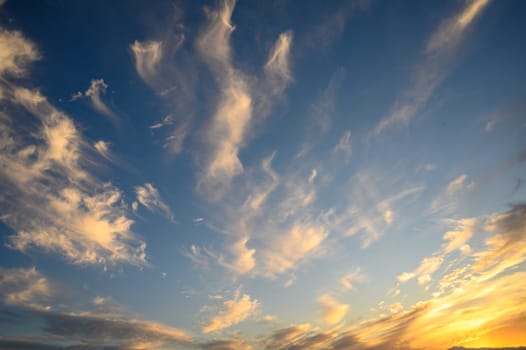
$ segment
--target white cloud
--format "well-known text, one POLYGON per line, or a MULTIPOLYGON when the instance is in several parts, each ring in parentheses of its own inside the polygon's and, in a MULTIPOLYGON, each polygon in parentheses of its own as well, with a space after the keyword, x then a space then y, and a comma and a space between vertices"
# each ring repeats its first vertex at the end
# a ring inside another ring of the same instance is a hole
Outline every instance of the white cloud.
POLYGON ((389 310, 390 308, 391 313, 393 313, 393 314, 401 312, 404 308, 402 304, 399 302, 391 304, 389 310))
POLYGON ((464 37, 467 30, 474 21, 477 16, 481 14, 489 2, 489 0, 474 0, 467 1, 465 6, 457 13, 443 21, 430 37, 427 43, 426 47, 424 60, 415 72, 411 87, 405 92, 393 106, 390 113, 378 123, 374 131, 376 135, 380 134, 386 130, 396 126, 408 124, 414 117, 427 103, 436 89, 446 77, 450 66, 453 62, 454 53, 458 48, 464 37))
POLYGON ((457 191, 461 188, 462 188, 468 178, 467 175, 463 174, 456 178, 451 181, 447 186, 446 190, 448 194, 451 194, 457 191))
POLYGON ((220 197, 229 186, 232 178, 243 172, 243 166, 238 156, 239 149, 241 148, 252 117, 252 98, 247 84, 242 73, 234 68, 232 64, 230 41, 230 36, 234 29, 230 21, 234 6, 236 1, 223 1, 218 10, 211 10, 207 12, 209 23, 198 38, 197 45, 199 52, 212 71, 219 86, 220 97, 209 128, 207 134, 207 140, 210 150, 210 155, 202 178, 200 182, 206 192, 212 193, 215 198, 220 197))
POLYGON ((470 249, 468 244, 466 243, 470 240, 474 233, 476 223, 477 223, 476 219, 471 218, 453 221, 452 222, 457 226, 455 230, 449 231, 444 234, 443 239, 450 241, 443 247, 442 251, 446 254, 458 249, 465 253, 469 253, 470 249))
POLYGON ((157 129, 162 128, 169 125, 173 125, 174 121, 172 115, 166 115, 168 116, 164 117, 162 121, 156 123, 149 126, 150 129, 157 129))
POLYGON ((137 196, 137 201, 149 210, 153 212, 154 211, 159 211, 168 217, 172 221, 176 220, 169 206, 162 200, 160 195, 157 189, 150 183, 145 183, 144 185, 135 187, 135 192, 137 196))
POLYGON ((106 91, 109 86, 105 83, 103 79, 95 79, 90 81, 90 87, 85 91, 85 96, 90 98, 90 101, 93 108, 100 113, 108 117, 113 121, 118 121, 117 115, 106 105, 102 99, 102 97, 106 92, 106 91))
MULTIPOLYGON (((88 163, 84 151, 88 147, 71 118, 50 104, 39 92, 15 86, 7 81, 5 86, 9 99, 5 101, 0 120, 0 188, 3 195, 0 199, 2 211, 2 221, 12 228, 15 233, 8 238, 8 247, 26 252, 33 247, 62 254, 72 262, 79 264, 109 264, 124 262, 136 265, 145 265, 145 243, 136 237, 130 230, 133 221, 127 218, 123 209, 120 191, 110 184, 101 183, 88 172, 86 167, 88 163), (23 119, 26 127, 22 128, 13 127, 23 119)), ((36 58, 33 46, 17 32, 0 31, 0 43, 9 43, 8 49, 15 52, 3 51, 2 72, 22 74, 26 64, 36 58)))
POLYGON ((350 308, 349 304, 341 304, 334 299, 331 295, 327 294, 323 294, 318 300, 321 310, 322 321, 327 324, 335 324, 341 321, 347 314, 350 308))
POLYGON ((0 28, 0 75, 10 75, 19 76, 24 75, 27 71, 27 66, 32 62, 39 58, 39 54, 34 44, 23 36, 19 31, 10 31, 0 28))
POLYGON ((109 160, 110 156, 109 143, 105 141, 101 140, 98 140, 93 146, 104 158, 108 158, 109 160))
POLYGON ((345 289, 350 290, 354 288, 353 284, 356 282, 362 282, 364 279, 364 275, 361 273, 359 268, 356 268, 354 271, 344 276, 340 279, 340 283, 342 284, 345 289))
POLYGON ((265 70, 266 78, 268 79, 271 92, 275 95, 280 95, 288 84, 292 81, 292 75, 290 71, 289 60, 290 62, 290 50, 292 43, 293 36, 291 31, 281 33, 270 52, 269 57, 265 65, 265 70))
POLYGON ((409 273, 405 272, 401 274, 396 278, 399 283, 404 283, 414 278, 418 278, 418 283, 422 285, 422 284, 426 284, 431 281, 431 274, 438 270, 442 264, 444 260, 444 255, 437 255, 428 258, 424 258, 421 262, 420 266, 413 272, 409 273))
POLYGON ((472 218, 467 219, 453 220, 447 220, 450 224, 455 225, 455 229, 447 232, 443 235, 443 239, 449 242, 442 245, 441 249, 431 257, 422 259, 419 267, 414 272, 405 272, 396 277, 399 284, 405 283, 413 278, 417 278, 420 285, 424 285, 428 283, 432 280, 431 275, 439 269, 449 254, 456 250, 460 251, 464 254, 470 254, 471 250, 470 246, 467 243, 471 238, 473 236, 477 220, 472 218))
POLYGON ((135 41, 129 46, 134 56, 136 70, 141 78, 149 85, 154 85, 159 73, 159 67, 163 54, 163 49, 162 42, 152 40, 143 42, 135 41))
POLYGON ((216 258, 220 264, 240 274, 245 274, 249 272, 254 268, 256 264, 255 257, 256 249, 252 248, 248 248, 247 245, 249 238, 247 237, 241 237, 227 247, 228 256, 221 255, 216 258))
POLYGON ((278 274, 293 268, 303 259, 313 253, 322 243, 328 235, 328 231, 321 226, 310 225, 295 223, 288 231, 277 237, 261 255, 261 263, 263 264, 265 273, 271 276, 278 274))
MULTIPOLYGON (((257 86, 251 86, 246 75, 234 66, 230 41, 231 35, 235 28, 231 23, 231 17, 236 1, 224 0, 216 10, 207 9, 208 24, 202 31, 197 40, 198 51, 213 73, 220 92, 216 107, 206 133, 206 141, 209 151, 199 183, 199 188, 205 191, 212 200, 221 198, 229 189, 233 179, 244 172, 244 167, 239 157, 239 151, 245 146, 253 122, 255 106, 254 95, 258 98, 258 103, 268 105, 268 93, 265 89, 270 89, 270 95, 280 93, 291 80, 289 61, 289 54, 292 37, 292 33, 288 32, 281 34, 271 52, 265 67, 265 76, 268 81, 267 87, 257 86)), ((261 117, 267 113, 268 107, 258 106, 261 117)))
POLYGON ((270 194, 276 189, 279 184, 279 177, 277 173, 272 169, 272 161, 277 153, 273 152, 270 156, 266 157, 261 163, 261 170, 267 175, 269 179, 268 183, 261 181, 256 185, 254 186, 253 191, 248 197, 246 201, 243 206, 252 213, 255 213, 260 210, 270 194))
POLYGON ((42 302, 49 299, 56 294, 55 288, 46 277, 43 276, 35 267, 29 268, 0 268, 0 295, 5 303, 13 305, 28 305, 36 307, 41 307, 42 302))
POLYGON ((253 299, 247 294, 240 296, 237 291, 233 299, 224 301, 221 310, 207 321, 206 325, 203 326, 202 331, 205 334, 218 331, 230 327, 239 323, 254 315, 259 306, 259 302, 257 300, 253 299))

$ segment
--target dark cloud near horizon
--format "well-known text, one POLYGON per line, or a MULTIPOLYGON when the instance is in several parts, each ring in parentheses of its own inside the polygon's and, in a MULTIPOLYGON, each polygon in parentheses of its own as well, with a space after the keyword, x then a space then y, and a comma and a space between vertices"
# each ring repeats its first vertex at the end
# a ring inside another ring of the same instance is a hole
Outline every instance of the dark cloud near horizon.
POLYGON ((0 339, 7 342, 4 347, 0 342, 0 349, 9 349, 8 343, 14 350, 17 343, 27 343, 34 347, 18 347, 22 349, 40 349, 38 345, 43 349, 89 350, 123 350, 133 348, 134 343, 161 342, 168 344, 190 344, 192 339, 182 331, 155 323, 130 319, 112 317, 108 315, 74 314, 68 314, 47 310, 28 307, 14 307, 6 306, 1 311, 2 315, 8 316, 0 318, 0 324, 10 324, 14 322, 28 324, 40 324, 40 331, 50 339, 65 339, 78 345, 69 346, 28 342, 24 340, 0 339))
POLYGON ((124 347, 117 345, 110 345, 102 346, 96 345, 82 344, 68 345, 64 346, 56 344, 49 344, 41 342, 21 340, 22 339, 0 339, 0 349, 5 350, 131 350, 137 348, 124 347))

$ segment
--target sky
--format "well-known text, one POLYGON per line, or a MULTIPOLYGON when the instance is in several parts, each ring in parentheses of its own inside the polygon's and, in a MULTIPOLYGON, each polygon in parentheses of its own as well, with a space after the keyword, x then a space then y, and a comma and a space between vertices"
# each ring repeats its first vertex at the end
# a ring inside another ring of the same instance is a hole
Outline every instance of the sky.
POLYGON ((116 350, 120 349, 287 350, 436 350, 454 347, 500 347, 526 345, 526 46, 526 2, 519 0, 378 1, 186 0, 128 1, 0 0, 0 348, 11 350, 116 350))

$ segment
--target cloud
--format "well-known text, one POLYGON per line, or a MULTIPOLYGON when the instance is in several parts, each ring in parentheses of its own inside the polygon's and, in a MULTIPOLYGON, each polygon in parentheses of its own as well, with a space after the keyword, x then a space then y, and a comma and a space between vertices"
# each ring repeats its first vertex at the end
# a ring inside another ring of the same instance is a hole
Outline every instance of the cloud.
POLYGON ((62 347, 64 343, 55 340, 64 338, 69 344, 78 344, 78 349, 106 349, 106 345, 111 349, 165 349, 167 345, 188 345, 192 343, 192 338, 186 331, 164 325, 156 322, 137 319, 116 314, 95 314, 87 312, 71 313, 58 312, 39 308, 27 307, 9 308, 9 312, 15 316, 17 321, 24 324, 36 324, 40 329, 42 336, 28 337, 21 335, 14 339, 0 339, 0 341, 8 341, 15 342, 12 346, 16 349, 23 349, 23 343, 34 346, 35 349, 77 349, 76 345, 69 347, 62 347))
POLYGON ((399 302, 398 302, 390 305, 390 309, 391 313, 398 313, 403 310, 403 305, 399 302))
POLYGON ((243 237, 231 246, 230 245, 231 252, 235 259, 231 268, 241 274, 244 274, 252 270, 255 266, 255 261, 254 254, 256 253, 256 249, 251 249, 247 248, 248 237, 243 237))
POLYGON ((352 15, 358 11, 365 11, 370 8, 371 0, 354 0, 352 1, 345 2, 333 12, 326 16, 309 31, 305 37, 305 41, 306 45, 315 49, 328 49, 339 38, 344 31, 347 23, 352 15))
POLYGON ((345 289, 349 290, 353 289, 353 283, 356 282, 362 282, 364 279, 364 275, 360 272, 360 268, 356 268, 354 271, 344 276, 340 279, 340 283, 342 284, 345 289))
POLYGON ((441 192, 436 197, 431 203, 429 211, 433 214, 435 214, 440 212, 451 213, 456 209, 466 195, 478 187, 474 181, 469 181, 469 177, 465 174, 462 174, 449 182, 441 192))
POLYGON ((211 317, 202 328, 202 332, 205 334, 218 331, 235 325, 247 319, 255 314, 259 306, 258 300, 253 299, 247 294, 239 295, 239 292, 236 292, 233 299, 224 301, 223 306, 219 312, 219 313, 211 317))
POLYGON ((252 350, 252 348, 245 340, 241 339, 229 339, 225 340, 216 340, 209 342, 201 344, 200 347, 205 350, 252 350))
POLYGON ((311 104, 309 114, 310 129, 306 132, 305 140, 301 146, 299 151, 296 156, 298 158, 302 158, 311 152, 318 143, 322 140, 322 136, 326 134, 332 125, 333 121, 333 117, 335 110, 336 102, 336 98, 341 86, 343 83, 346 76, 346 69, 340 67, 334 71, 326 87, 321 92, 319 96, 315 102, 311 104))
POLYGON ((163 49, 162 42, 153 40, 142 42, 136 41, 129 46, 134 56, 136 71, 143 80, 150 85, 154 85, 156 80, 158 79, 160 63, 163 55, 163 49))
POLYGON ((269 109, 269 95, 279 95, 292 79, 289 64, 289 55, 292 38, 292 32, 281 33, 270 53, 269 58, 265 66, 266 86, 251 85, 246 75, 234 66, 230 41, 231 35, 235 28, 230 21, 236 1, 226 0, 222 2, 217 10, 207 9, 208 23, 199 35, 196 45, 200 55, 212 72, 219 90, 218 102, 206 132, 205 141, 209 152, 205 161, 204 168, 199 184, 199 188, 208 194, 208 198, 217 200, 223 196, 229 189, 233 179, 244 172, 244 167, 239 157, 239 151, 244 147, 251 132, 255 109, 259 111, 259 117, 266 115, 269 109))
POLYGON ((179 123, 179 125, 172 130, 165 140, 164 148, 170 150, 174 154, 178 154, 182 152, 183 148, 184 142, 187 136, 189 127, 189 121, 188 119, 179 123))
POLYGON ((243 166, 238 156, 239 150, 242 146, 247 130, 252 118, 252 99, 248 85, 242 73, 233 67, 231 55, 230 36, 234 29, 230 19, 236 2, 224 0, 217 10, 207 10, 209 23, 201 33, 197 41, 197 48, 204 61, 208 64, 215 77, 220 93, 219 99, 207 135, 207 141, 211 154, 208 160, 201 182, 207 192, 214 193, 216 197, 221 195, 225 187, 229 186, 232 178, 243 172, 243 166))
POLYGON ((344 132, 344 133, 338 142, 333 151, 336 153, 342 152, 344 156, 344 158, 347 162, 350 158, 352 153, 351 136, 351 132, 348 130, 344 132))
POLYGON ((391 226, 395 224, 398 212, 402 211, 404 203, 413 200, 424 190, 423 186, 412 186, 400 191, 396 193, 391 192, 394 186, 392 178, 386 180, 384 172, 380 173, 368 170, 361 170, 350 180, 349 199, 349 203, 344 203, 339 210, 334 212, 334 218, 331 223, 331 227, 337 228, 343 232, 345 236, 350 236, 362 233, 362 248, 367 248, 376 240, 380 238, 391 226), (387 186, 385 185, 391 181, 391 185, 387 186))
POLYGON ((159 129, 169 125, 173 125, 174 121, 172 116, 171 115, 167 115, 161 122, 158 122, 149 126, 150 129, 159 129))
POLYGON ((429 172, 435 170, 437 167, 437 165, 433 163, 423 163, 425 164, 420 164, 418 168, 419 170, 423 170, 429 172))
POLYGON ((292 44, 293 36, 291 30, 280 34, 275 44, 271 50, 267 61, 264 67, 265 69, 265 75, 268 81, 272 95, 280 95, 286 87, 293 79, 290 70, 289 62, 290 60, 290 49, 292 44))
POLYGON ((261 169, 268 177, 269 181, 267 182, 259 181, 261 182, 253 187, 253 192, 249 196, 243 205, 245 207, 253 213, 259 211, 262 207, 271 193, 275 191, 280 181, 278 174, 272 169, 272 162, 275 157, 276 153, 274 151, 271 155, 263 159, 261 163, 261 169))
POLYGON ((36 46, 29 40, 25 38, 21 32, 15 31, 10 31, 0 28, 0 75, 2 76, 6 75, 19 76, 25 75, 27 72, 28 65, 40 57, 36 46))
POLYGON ((210 259, 215 260, 219 265, 228 269, 240 275, 246 274, 252 271, 256 264, 255 256, 256 249, 246 247, 249 240, 248 236, 244 236, 234 240, 234 241, 226 245, 226 247, 223 252, 218 253, 208 249, 204 249, 204 254, 201 254, 199 248, 192 246, 192 253, 190 254, 190 258, 199 265, 203 266, 207 266, 210 259))
POLYGON ((110 154, 109 145, 111 145, 107 142, 102 140, 100 140, 95 143, 94 144, 93 146, 97 151, 101 155, 105 158, 108 159, 110 159, 110 154))
POLYGON ((296 266, 299 262, 312 253, 319 247, 329 234, 327 230, 321 226, 313 226, 297 223, 291 227, 289 231, 277 237, 275 241, 271 243, 271 246, 262 253, 261 262, 264 266, 265 274, 271 277, 284 272, 296 266))
POLYGON ((485 241, 487 250, 475 253, 475 260, 473 268, 473 272, 478 272, 485 271, 483 279, 490 279, 497 275, 518 265, 526 260, 526 203, 514 204, 509 211, 499 214, 493 215, 487 224, 486 229, 495 234, 485 241))
POLYGON ((195 111, 195 87, 197 79, 197 72, 196 57, 184 50, 185 38, 185 28, 181 21, 177 10, 174 16, 176 23, 168 25, 171 29, 166 31, 160 40, 135 41, 129 46, 133 56, 136 70, 142 80, 152 88, 170 110, 170 114, 161 121, 150 125, 149 129, 157 131, 168 126, 172 126, 165 137, 163 148, 174 154, 181 154, 195 111), (171 28, 176 27, 175 34, 171 28))
POLYGON ((334 299, 330 294, 324 294, 318 298, 318 302, 321 308, 321 316, 323 322, 330 325, 335 324, 341 321, 345 317, 351 307, 347 304, 341 304, 334 299))
MULTIPOLYGON (((469 252, 473 263, 461 265, 449 271, 459 260, 449 261, 447 274, 442 277, 438 286, 439 291, 433 294, 433 299, 413 305, 410 309, 420 311, 405 324, 401 324, 399 319, 392 316, 379 319, 373 330, 364 325, 358 333, 361 339, 374 339, 379 342, 383 336, 395 337, 417 348, 425 346, 431 349, 439 349, 446 346, 475 343, 480 339, 489 339, 486 334, 492 334, 498 338, 501 331, 508 335, 519 334, 526 323, 522 313, 525 301, 521 296, 525 292, 522 280, 524 273, 514 269, 526 260, 526 205, 517 203, 504 213, 496 214, 487 219, 485 229, 492 234, 485 242, 486 246, 475 252, 469 252), (398 325, 395 333, 391 328, 398 325)), ((444 239, 449 241, 432 257, 423 260, 419 268, 412 273, 405 273, 399 276, 399 283, 418 276, 427 282, 429 276, 446 260, 447 254, 456 249, 463 251, 465 244, 474 233, 478 223, 484 219, 465 219, 456 221, 457 228, 444 234, 444 239)), ((399 313, 403 315, 409 315, 410 310, 399 313)))
POLYGON ((0 268, 0 296, 6 304, 15 305, 32 305, 36 306, 41 305, 43 301, 48 300, 57 292, 48 279, 41 274, 35 267, 31 268, 0 268))
POLYGON ((274 278, 278 275, 294 269, 301 263, 322 252, 321 247, 328 235, 328 230, 320 221, 312 217, 309 213, 316 197, 315 185, 318 174, 317 170, 311 168, 309 175, 304 171, 287 174, 284 180, 271 168, 275 152, 261 161, 258 168, 253 169, 247 174, 255 177, 246 176, 246 191, 240 191, 239 202, 232 204, 226 201, 224 207, 229 222, 220 230, 228 235, 224 248, 219 253, 211 249, 194 249, 198 254, 187 252, 187 256, 200 266, 209 266, 206 261, 210 260, 238 274, 274 278), (271 206, 266 203, 271 195, 280 205, 271 206))
POLYGON ((270 336, 266 338, 264 342, 266 349, 283 349, 294 343, 294 341, 302 336, 311 329, 311 324, 301 324, 299 325, 292 325, 285 328, 280 329, 276 331, 270 336))
POLYGON ((137 196, 137 201, 149 210, 153 212, 156 211, 160 211, 169 218, 172 222, 175 220, 174 215, 168 205, 162 200, 160 195, 157 189, 150 183, 145 183, 144 185, 135 187, 135 192, 137 196))
POLYGON ((471 252, 471 248, 467 243, 473 235, 477 224, 477 220, 473 218, 465 218, 467 219, 452 220, 448 220, 449 224, 455 225, 455 229, 447 232, 443 235, 443 239, 449 242, 442 245, 441 249, 431 257, 422 259, 419 267, 414 272, 405 272, 396 277, 399 284, 405 283, 414 278, 418 278, 418 284, 424 285, 432 281, 431 275, 439 269, 449 254, 456 250, 460 250, 463 254, 468 254, 471 252))
MULTIPOLYGON (((61 254, 75 264, 109 264, 124 262, 136 265, 145 265, 145 243, 136 237, 130 230, 133 221, 127 218, 123 209, 120 190, 110 184, 101 182, 88 172, 88 157, 86 153, 93 150, 83 138, 71 118, 53 106, 37 91, 19 87, 6 80, 2 85, 5 97, 0 120, 0 207, 3 214, 1 220, 16 232, 8 238, 8 247, 26 252, 33 247, 61 254), (24 122, 25 128, 15 127, 24 122)), ((0 36, 9 36, 1 40, 9 42, 18 53, 5 56, 15 63, 6 62, 6 71, 22 72, 22 67, 18 65, 35 59, 32 49, 17 49, 32 47, 19 33, 2 31, 0 36)))
POLYGON ((489 0, 470 0, 459 12, 444 20, 432 34, 426 44, 424 60, 416 70, 411 87, 404 92, 393 106, 389 114, 379 122, 373 132, 378 135, 389 129, 402 125, 407 125, 414 117, 427 103, 436 89, 446 78, 456 52, 465 36, 466 31, 471 27, 475 20, 489 4, 489 0))
POLYGON ((87 91, 86 89, 85 96, 89 98, 93 108, 100 113, 108 117, 114 122, 118 121, 117 115, 106 105, 102 99, 102 95, 106 94, 106 91, 109 86, 105 83, 103 79, 95 79, 90 81, 90 86, 87 91))
POLYGON ((466 243, 470 240, 474 233, 475 226, 477 222, 474 218, 466 219, 451 221, 457 225, 457 229, 453 231, 449 231, 444 234, 443 239, 449 241, 449 243, 443 247, 443 252, 446 254, 458 249, 465 253, 469 253, 470 247, 466 243))

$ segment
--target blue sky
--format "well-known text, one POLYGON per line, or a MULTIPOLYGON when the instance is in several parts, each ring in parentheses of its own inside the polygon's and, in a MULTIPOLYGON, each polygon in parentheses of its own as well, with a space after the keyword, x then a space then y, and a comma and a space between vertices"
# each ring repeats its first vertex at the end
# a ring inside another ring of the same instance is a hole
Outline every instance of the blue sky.
POLYGON ((2 238, 0 261, 0 348, 15 349, 445 349, 452 346, 524 346, 526 255, 526 94, 524 3, 518 0, 422 1, 211 1, 11 1, 0 1, 0 231, 2 238))

